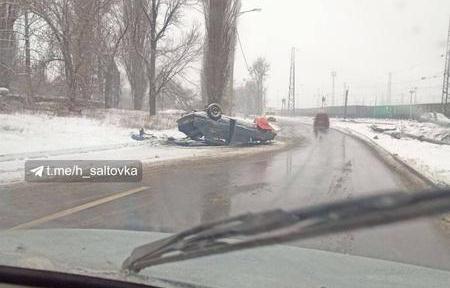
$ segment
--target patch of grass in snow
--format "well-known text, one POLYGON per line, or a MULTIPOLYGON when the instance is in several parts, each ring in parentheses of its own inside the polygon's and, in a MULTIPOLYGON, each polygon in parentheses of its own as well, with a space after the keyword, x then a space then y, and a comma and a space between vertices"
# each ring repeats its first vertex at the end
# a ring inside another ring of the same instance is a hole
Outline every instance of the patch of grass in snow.
POLYGON ((150 116, 148 112, 144 111, 140 111, 116 109, 93 109, 84 111, 83 114, 87 117, 99 120, 105 123, 117 126, 131 128, 144 128, 154 130, 158 130, 175 128, 177 125, 176 120, 181 117, 184 111, 178 110, 163 111, 154 116, 150 116))

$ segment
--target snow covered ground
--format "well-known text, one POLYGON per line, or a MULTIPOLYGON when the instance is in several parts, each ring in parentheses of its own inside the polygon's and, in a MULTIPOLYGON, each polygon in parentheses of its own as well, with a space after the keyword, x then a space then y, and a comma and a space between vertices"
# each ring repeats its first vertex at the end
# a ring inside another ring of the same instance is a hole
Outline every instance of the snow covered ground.
MULTIPOLYGON (((95 119, 83 117, 58 117, 45 114, 0 114, 0 155, 5 154, 13 154, 41 151, 64 150, 75 148, 95 149, 117 145, 125 146, 137 144, 130 137, 132 133, 137 133, 140 126, 133 126, 136 128, 126 128, 121 125, 112 122, 110 117, 102 119, 95 119)), ((158 138, 170 137, 180 137, 184 135, 176 130, 174 121, 172 129, 156 130, 151 131, 158 138)), ((127 119, 128 114, 123 118, 127 119)), ((161 127, 168 127, 166 124, 161 127)))
POLYGON ((415 121, 403 120, 387 120, 365 119, 359 119, 354 121, 350 121, 336 120, 331 123, 335 126, 344 129, 349 129, 357 133, 368 140, 377 144, 390 153, 395 155, 419 172, 437 184, 446 185, 450 185, 450 145, 430 143, 413 137, 403 136, 399 139, 387 134, 376 132, 370 126, 374 124, 378 127, 389 125, 399 131, 405 132, 420 138, 421 136, 432 139, 441 140, 449 139, 448 138, 450 128, 443 128, 435 124, 429 123, 420 123, 415 121))
MULTIPOLYGON (((396 156, 420 173, 439 185, 450 185, 450 145, 430 143, 422 140, 427 139, 450 143, 450 128, 437 125, 433 123, 428 123, 406 120, 382 119, 358 119, 345 121, 342 119, 331 119, 331 126, 338 129, 350 131, 364 139, 380 146, 388 152, 396 156), (387 134, 374 131, 370 126, 374 126, 383 129, 388 129, 387 134)), ((286 121, 299 121, 312 124, 312 117, 282 117, 286 121)))
MULTIPOLYGON (((0 184, 23 181, 23 174, 24 162, 29 159, 92 160, 140 160, 145 163, 149 163, 196 157, 208 157, 251 153, 257 151, 277 149, 283 143, 278 143, 264 147, 243 147, 238 149, 226 147, 184 147, 167 144, 168 137, 180 139, 186 136, 175 128, 159 130, 153 129, 145 129, 146 133, 153 135, 149 140, 141 141, 136 141, 131 138, 132 133, 137 134, 139 129, 126 128, 122 126, 129 126, 130 121, 126 121, 125 125, 120 125, 118 117, 114 117, 113 122, 110 115, 96 119, 81 117, 59 117, 42 114, 0 114, 0 184)), ((168 127, 167 118, 171 117, 162 116, 158 123, 152 123, 152 127, 168 127)), ((140 116, 132 121, 140 120, 140 116)), ((171 127, 176 125, 174 120, 171 127)))
POLYGON ((372 130, 382 132, 395 138, 410 138, 422 141, 438 144, 443 144, 450 145, 450 127, 444 127, 435 123, 411 121, 410 120, 378 119, 358 119, 356 120, 341 121, 341 123, 345 123, 366 124, 372 130))

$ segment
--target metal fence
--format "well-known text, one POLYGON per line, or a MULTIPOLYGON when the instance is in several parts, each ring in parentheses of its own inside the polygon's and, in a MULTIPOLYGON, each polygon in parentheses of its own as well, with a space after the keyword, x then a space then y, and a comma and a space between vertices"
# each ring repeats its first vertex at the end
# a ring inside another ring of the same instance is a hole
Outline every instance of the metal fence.
POLYGON ((342 117, 355 118, 383 118, 406 119, 416 119, 425 112, 437 112, 445 114, 448 117, 450 117, 450 104, 448 104, 444 107, 441 103, 432 103, 428 104, 404 105, 389 105, 371 106, 355 105, 347 106, 347 110, 344 106, 337 106, 321 108, 313 108, 295 109, 295 116, 313 116, 317 113, 324 110, 332 117, 337 117, 344 118, 342 117))

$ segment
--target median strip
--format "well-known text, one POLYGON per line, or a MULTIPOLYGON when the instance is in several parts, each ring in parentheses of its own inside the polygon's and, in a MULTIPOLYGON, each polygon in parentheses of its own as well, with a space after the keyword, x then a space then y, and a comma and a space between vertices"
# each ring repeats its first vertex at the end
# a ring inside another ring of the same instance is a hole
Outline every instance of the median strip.
POLYGON ((138 188, 132 189, 122 192, 117 193, 112 195, 89 202, 84 204, 67 209, 45 216, 13 227, 6 231, 11 231, 24 229, 28 229, 51 221, 62 217, 77 213, 81 211, 113 201, 124 197, 144 191, 150 188, 146 186, 143 186, 138 188))

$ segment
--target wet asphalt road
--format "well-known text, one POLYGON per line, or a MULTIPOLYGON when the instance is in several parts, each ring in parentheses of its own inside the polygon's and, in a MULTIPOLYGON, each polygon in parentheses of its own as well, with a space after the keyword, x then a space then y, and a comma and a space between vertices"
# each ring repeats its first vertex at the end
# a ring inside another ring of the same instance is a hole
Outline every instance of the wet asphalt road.
MULTIPOLYGON (((175 232, 201 223, 215 220, 245 212, 276 208, 294 208, 388 190, 407 190, 413 187, 410 181, 394 172, 369 149, 359 141, 333 130, 316 138, 312 133, 310 126, 296 123, 284 123, 283 134, 296 144, 288 150, 231 159, 212 160, 199 162, 181 162, 160 167, 147 167, 144 172, 144 180, 140 183, 114 184, 84 183, 59 184, 53 183, 33 184, 25 183, 0 187, 0 230, 9 229, 25 223, 25 228, 99 228, 175 232), (127 195, 113 196, 131 190, 127 195)), ((442 227, 437 219, 426 219, 413 222, 311 239, 290 244, 292 245, 384 259, 450 270, 450 234, 442 227)))

